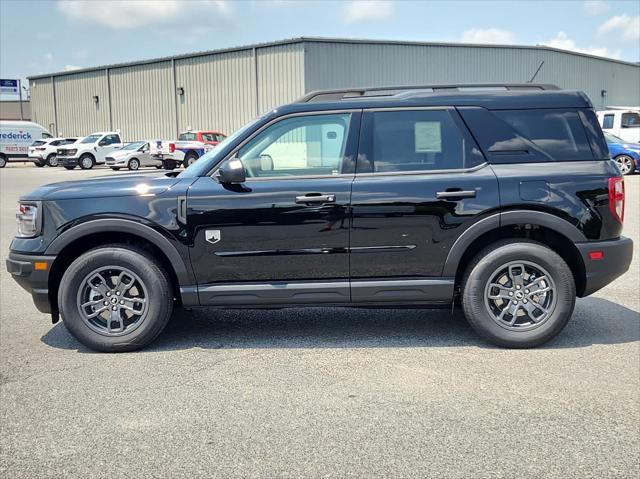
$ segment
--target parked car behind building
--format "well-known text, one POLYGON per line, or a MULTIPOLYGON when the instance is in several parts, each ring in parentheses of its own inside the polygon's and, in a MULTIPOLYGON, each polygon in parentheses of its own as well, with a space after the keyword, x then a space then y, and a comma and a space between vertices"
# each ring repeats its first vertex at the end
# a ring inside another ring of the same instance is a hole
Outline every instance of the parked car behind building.
POLYGON ((28 149, 28 154, 29 158, 36 166, 41 167, 46 165, 52 167, 58 166, 57 151, 58 147, 75 143, 79 139, 76 137, 69 138, 45 138, 34 141, 28 149))
POLYGON ((611 157, 618 165, 622 174, 625 175, 631 174, 636 171, 640 171, 640 143, 629 143, 618 137, 608 133, 604 134, 611 157))
POLYGON ((114 151, 106 157, 106 165, 112 169, 117 171, 121 168, 127 168, 130 170, 137 170, 141 167, 147 167, 152 166, 158 168, 162 168, 162 163, 158 160, 152 157, 150 153, 150 141, 138 141, 129 143, 119 150, 114 151))
POLYGON ((28 161, 29 151, 29 147, 34 141, 42 139, 53 138, 47 129, 36 123, 28 121, 6 121, 0 121, 0 168, 4 168, 8 161, 28 161))
POLYGON ((106 156, 116 150, 122 148, 123 144, 119 132, 97 132, 83 138, 74 144, 58 148, 57 153, 59 163, 67 169, 73 169, 78 166, 83 169, 91 169, 97 164, 104 164, 106 160, 106 156))

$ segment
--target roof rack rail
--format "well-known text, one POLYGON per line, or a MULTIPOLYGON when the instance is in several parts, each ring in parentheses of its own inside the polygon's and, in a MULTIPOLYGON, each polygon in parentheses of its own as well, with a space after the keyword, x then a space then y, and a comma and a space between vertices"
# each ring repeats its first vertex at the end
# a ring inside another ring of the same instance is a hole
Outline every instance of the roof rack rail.
POLYGON ((503 89, 511 91, 524 90, 561 90, 558 86, 551 84, 540 84, 526 83, 516 84, 496 83, 494 84, 452 84, 395 86, 339 89, 333 89, 313 91, 296 101, 296 103, 304 103, 328 101, 348 100, 363 97, 388 97, 408 92, 425 90, 426 92, 457 91, 492 89, 503 89))

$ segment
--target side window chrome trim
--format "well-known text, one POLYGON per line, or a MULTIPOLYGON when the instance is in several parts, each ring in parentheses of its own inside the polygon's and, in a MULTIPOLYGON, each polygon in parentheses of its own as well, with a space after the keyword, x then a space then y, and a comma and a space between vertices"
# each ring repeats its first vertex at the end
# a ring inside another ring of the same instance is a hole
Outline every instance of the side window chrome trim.
POLYGON ((475 172, 490 165, 486 160, 485 162, 470 168, 431 170, 396 171, 386 172, 378 172, 356 173, 356 177, 392 176, 411 176, 420 175, 443 174, 459 173, 462 174, 475 172))

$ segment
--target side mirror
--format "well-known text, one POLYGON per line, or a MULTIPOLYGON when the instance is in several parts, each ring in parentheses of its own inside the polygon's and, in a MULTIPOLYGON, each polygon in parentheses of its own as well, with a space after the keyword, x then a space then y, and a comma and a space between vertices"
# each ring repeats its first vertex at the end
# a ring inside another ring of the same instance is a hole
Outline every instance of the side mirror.
POLYGON ((244 166, 240 160, 236 158, 232 158, 222 163, 214 175, 218 182, 222 184, 240 184, 246 182, 246 175, 244 166))
POLYGON ((103 146, 107 145, 107 142, 105 140, 101 140, 98 144, 98 146, 103 146))

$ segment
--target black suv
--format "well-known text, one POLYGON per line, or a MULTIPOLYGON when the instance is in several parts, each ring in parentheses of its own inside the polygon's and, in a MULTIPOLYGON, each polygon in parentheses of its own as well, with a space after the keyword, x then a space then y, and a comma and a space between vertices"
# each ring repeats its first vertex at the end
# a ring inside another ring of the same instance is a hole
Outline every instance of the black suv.
POLYGON ((508 85, 403 87, 315 92, 295 103, 276 109, 242 128, 185 171, 157 176, 129 175, 45 185, 20 198, 17 233, 6 267, 32 295, 37 308, 57 321, 60 314, 67 328, 83 344, 100 351, 131 351, 152 342, 167 324, 175 305, 226 308, 273 308, 316 305, 367 307, 455 305, 459 301, 470 324, 484 338, 504 347, 534 347, 558 335, 571 317, 576 297, 588 296, 626 271, 632 258, 632 241, 621 236, 624 207, 624 182, 612 160, 589 99, 582 92, 562 91, 551 85, 508 85))

